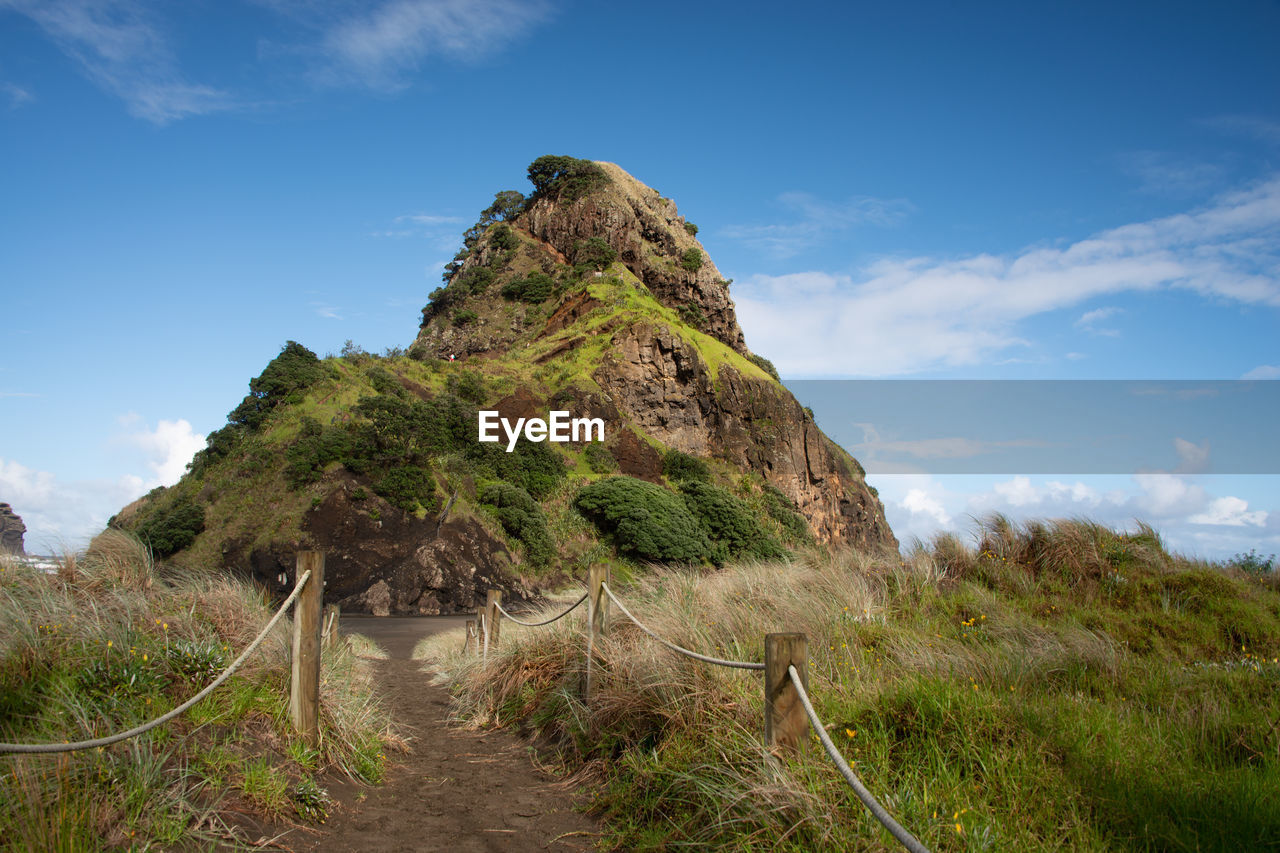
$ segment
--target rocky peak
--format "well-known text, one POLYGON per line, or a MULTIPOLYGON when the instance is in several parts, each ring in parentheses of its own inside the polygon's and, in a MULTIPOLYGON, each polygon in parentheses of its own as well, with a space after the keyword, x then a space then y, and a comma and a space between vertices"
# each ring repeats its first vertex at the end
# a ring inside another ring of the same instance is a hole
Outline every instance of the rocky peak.
POLYGON ((748 352, 729 292, 729 285, 695 236, 696 230, 679 213, 675 203, 644 184, 613 163, 596 162, 609 178, 608 184, 570 201, 551 195, 536 199, 516 220, 516 224, 572 261, 582 245, 592 238, 602 238, 617 252, 619 260, 667 307, 702 318, 701 328, 742 354, 748 352))
POLYGON ((0 503, 0 555, 9 555, 24 556, 24 535, 27 529, 20 516, 16 514, 8 503, 0 503))

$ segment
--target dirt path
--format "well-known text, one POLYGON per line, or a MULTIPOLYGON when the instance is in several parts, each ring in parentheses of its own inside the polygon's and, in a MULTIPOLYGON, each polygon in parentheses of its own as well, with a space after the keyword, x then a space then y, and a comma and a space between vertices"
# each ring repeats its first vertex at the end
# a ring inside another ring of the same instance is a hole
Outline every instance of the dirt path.
POLYGON ((342 629, 367 635, 388 651, 389 659, 375 662, 377 676, 390 712, 399 729, 411 739, 409 754, 393 754, 383 785, 375 787, 350 787, 332 791, 341 806, 334 809, 324 831, 317 835, 292 834, 284 843, 294 850, 329 851, 579 851, 591 849, 599 831, 594 821, 574 810, 572 795, 532 764, 525 742, 509 732, 468 732, 447 725, 449 698, 446 688, 431 685, 429 677, 410 656, 415 642, 429 634, 462 626, 465 617, 405 618, 343 617, 342 629))

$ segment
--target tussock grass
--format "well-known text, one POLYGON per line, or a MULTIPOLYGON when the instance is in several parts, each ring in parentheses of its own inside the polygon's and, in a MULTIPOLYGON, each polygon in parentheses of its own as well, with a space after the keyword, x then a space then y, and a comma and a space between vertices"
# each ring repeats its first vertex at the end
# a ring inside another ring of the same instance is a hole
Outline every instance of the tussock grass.
MULTIPOLYGON (((220 810, 247 805, 279 818, 323 819, 318 778, 332 770, 372 782, 381 776, 384 745, 395 741, 374 698, 368 672, 340 642, 325 651, 322 670, 322 747, 312 751, 292 734, 287 715, 291 626, 286 618, 230 680, 186 714, 146 734, 109 747, 62 754, 0 756, 0 850, 74 850, 166 846, 185 838, 226 839, 228 831, 220 810)), ((98 537, 84 557, 66 557, 56 574, 43 573, 15 560, 0 561, 0 740, 21 743, 78 741, 112 734, 154 718, 189 698, 217 675, 254 639, 276 609, 255 588, 225 575, 156 565, 145 546, 126 534, 110 530, 98 537)))
MULTIPOLYGON (((973 548, 952 535, 917 544, 906 557, 810 551, 787 563, 746 563, 713 574, 659 570, 614 589, 646 624, 678 645, 719 656, 761 661, 764 633, 800 630, 809 636, 811 694, 833 737, 868 786, 899 820, 934 850, 1262 850, 1280 845, 1280 773, 1280 591, 1275 582, 1170 555, 1149 526, 1122 533, 1079 518, 1016 525, 994 515, 979 522, 973 548)), ((503 646, 488 657, 461 656, 456 635, 431 647, 454 683, 457 716, 475 725, 513 725, 540 737, 590 791, 618 849, 887 850, 896 846, 859 804, 815 742, 799 755, 772 756, 761 747, 763 692, 760 674, 711 667, 673 654, 643 635, 615 610, 608 635, 597 645, 592 701, 582 702, 585 613, 536 630, 503 623, 503 646)))

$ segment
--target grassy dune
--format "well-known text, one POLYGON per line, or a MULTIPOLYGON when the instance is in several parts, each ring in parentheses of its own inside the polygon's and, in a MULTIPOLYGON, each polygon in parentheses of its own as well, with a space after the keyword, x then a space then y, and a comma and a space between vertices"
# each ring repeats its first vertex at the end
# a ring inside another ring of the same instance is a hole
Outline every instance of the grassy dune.
MULTIPOLYGON (((907 561, 893 556, 811 553, 788 563, 738 565, 714 574, 663 572, 638 579, 620 592, 638 616, 659 633, 688 648, 741 659, 762 660, 762 635, 772 631, 804 631, 809 637, 811 694, 834 739, 870 789, 903 824, 934 850, 1280 850, 1280 579, 1182 559, 1167 552, 1149 527, 1126 535, 1080 520, 1014 525, 996 515, 978 527, 975 548, 949 536, 916 548, 907 561)), ((440 644, 436 650, 455 680, 459 716, 479 725, 517 725, 544 736, 589 789, 618 849, 689 847, 733 850, 898 849, 854 797, 815 741, 800 755, 772 756, 761 747, 762 686, 760 675, 697 664, 663 649, 614 612, 589 708, 578 697, 586 645, 579 613, 546 629, 503 625, 504 646, 484 665, 440 644)))
MULTIPOLYGON (((322 745, 317 751, 293 735, 288 718, 290 623, 283 619, 239 672, 186 714, 142 736, 104 748, 52 755, 0 756, 0 850, 160 849, 178 840, 210 842, 229 838, 228 815, 238 811, 278 820, 321 821, 327 812, 324 775, 337 772, 359 780, 376 781, 382 773, 385 744, 394 740, 375 701, 362 663, 340 643, 325 652, 322 669, 322 745)), ((110 531, 99 537, 84 558, 65 557, 55 576, 14 561, 0 562, 0 741, 26 743, 77 741, 117 733, 156 717, 192 696, 224 669, 262 629, 275 609, 251 586, 215 573, 167 570, 154 564, 146 548, 127 535, 110 531)))

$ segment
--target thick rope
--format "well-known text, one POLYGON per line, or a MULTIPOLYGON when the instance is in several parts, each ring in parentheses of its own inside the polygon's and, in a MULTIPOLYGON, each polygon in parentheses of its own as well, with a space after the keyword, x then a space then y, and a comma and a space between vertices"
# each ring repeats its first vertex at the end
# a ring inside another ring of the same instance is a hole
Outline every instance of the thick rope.
POLYGON ((579 599, 567 609, 559 614, 549 619, 538 622, 525 622, 509 613, 506 609, 502 607, 501 603, 497 601, 497 608, 506 618, 520 625, 528 627, 538 627, 550 624, 562 618, 567 615, 587 600, 589 594, 585 593, 579 599))
POLYGON ((655 633, 638 620, 622 603, 609 588, 607 584, 601 584, 604 590, 613 602, 634 624, 651 637, 672 650, 694 659, 709 663, 727 667, 754 670, 765 670, 765 665, 761 663, 727 660, 703 655, 686 649, 668 641, 655 633))
POLYGON ((836 765, 857 796, 883 826, 911 853, 930 853, 927 848, 899 824, 888 813, 862 784, 831 740, 815 711, 805 690, 799 674, 794 665, 789 665, 788 670, 792 682, 814 729, 818 735, 827 753, 836 765))
POLYGON ((263 641, 297 598, 311 574, 309 569, 298 580, 292 592, 261 632, 237 659, 215 680, 186 702, 154 720, 119 734, 91 740, 59 744, 22 744, 0 743, 0 753, 59 753, 105 746, 140 735, 178 716, 196 704, 229 678, 263 641))

